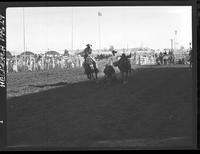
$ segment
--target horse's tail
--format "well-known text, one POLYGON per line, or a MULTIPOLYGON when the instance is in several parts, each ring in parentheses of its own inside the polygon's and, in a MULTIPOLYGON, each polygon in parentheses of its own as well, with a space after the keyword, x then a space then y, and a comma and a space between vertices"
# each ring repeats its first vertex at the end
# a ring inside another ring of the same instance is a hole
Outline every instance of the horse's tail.
POLYGON ((89 63, 87 64, 92 65, 94 62, 96 64, 95 60, 91 57, 89 56, 87 56, 86 61, 85 59, 86 63, 89 63))

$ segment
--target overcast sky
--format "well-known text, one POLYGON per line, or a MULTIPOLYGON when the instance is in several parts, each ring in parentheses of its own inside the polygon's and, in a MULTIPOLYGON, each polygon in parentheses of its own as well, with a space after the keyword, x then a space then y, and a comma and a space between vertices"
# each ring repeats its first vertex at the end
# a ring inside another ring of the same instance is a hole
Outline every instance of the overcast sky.
MULTIPOLYGON (((26 50, 32 51, 38 53, 42 51, 55 50, 61 52, 65 49, 72 50, 72 24, 73 26, 73 49, 84 49, 86 44, 91 43, 93 49, 104 48, 109 48, 110 44, 116 48, 139 47, 141 46, 156 49, 170 48, 170 38, 174 38, 174 31, 177 30, 178 32, 177 38, 180 46, 181 45, 188 49, 192 36, 192 8, 189 6, 157 6, 135 7, 127 6, 129 7, 51 7, 25 7, 24 10, 25 36, 25 42, 26 50), (98 12, 102 12, 102 16, 98 16, 98 12), (99 37, 101 41, 101 45, 99 45, 99 37)), ((23 8, 8 8, 6 11, 7 50, 11 51, 20 52, 24 51, 23 30, 23 8)))

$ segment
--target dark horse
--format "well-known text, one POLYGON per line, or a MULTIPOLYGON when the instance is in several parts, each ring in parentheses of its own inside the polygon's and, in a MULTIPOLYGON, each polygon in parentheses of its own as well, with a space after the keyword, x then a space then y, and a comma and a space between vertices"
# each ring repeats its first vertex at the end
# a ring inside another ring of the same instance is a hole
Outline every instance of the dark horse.
POLYGON ((104 71, 103 71, 105 75, 105 79, 109 81, 111 81, 115 79, 116 79, 115 72, 115 71, 112 65, 109 65, 107 64, 104 69, 104 71))
POLYGON ((128 76, 131 72, 131 66, 130 62, 128 58, 132 57, 131 56, 131 54, 128 56, 127 56, 124 54, 122 54, 121 59, 120 57, 119 61, 113 63, 113 65, 118 67, 122 76, 123 83, 127 83, 128 79, 128 76))
POLYGON ((97 75, 99 71, 98 70, 96 66, 96 62, 93 61, 92 64, 90 64, 86 62, 83 63, 83 66, 85 70, 85 74, 88 76, 86 77, 90 80, 99 78, 98 77, 98 75, 97 75), (94 76, 95 73, 95 78, 94 76))

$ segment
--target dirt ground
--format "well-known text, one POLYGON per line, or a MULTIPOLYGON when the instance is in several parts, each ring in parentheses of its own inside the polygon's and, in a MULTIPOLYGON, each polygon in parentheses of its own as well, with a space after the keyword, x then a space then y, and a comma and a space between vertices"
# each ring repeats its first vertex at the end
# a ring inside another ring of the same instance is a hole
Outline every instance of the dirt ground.
POLYGON ((194 107, 192 85, 192 72, 186 67, 179 67, 146 67, 135 69, 130 78, 128 84, 123 84, 118 80, 112 83, 108 84, 101 80, 99 82, 87 81, 82 69, 70 70, 60 70, 35 73, 31 72, 27 73, 18 73, 8 74, 8 85, 7 89, 8 99, 7 104, 8 122, 7 137, 9 147, 32 146, 74 147, 139 147, 143 148, 156 147, 169 147, 176 148, 180 147, 189 148, 193 147, 194 141, 194 107))

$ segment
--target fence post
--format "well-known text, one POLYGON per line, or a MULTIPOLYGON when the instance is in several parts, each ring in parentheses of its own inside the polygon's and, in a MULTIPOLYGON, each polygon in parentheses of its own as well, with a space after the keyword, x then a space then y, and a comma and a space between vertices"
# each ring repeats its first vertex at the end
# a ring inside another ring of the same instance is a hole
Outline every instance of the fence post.
POLYGON ((140 54, 139 57, 139 65, 141 65, 140 60, 140 54))

